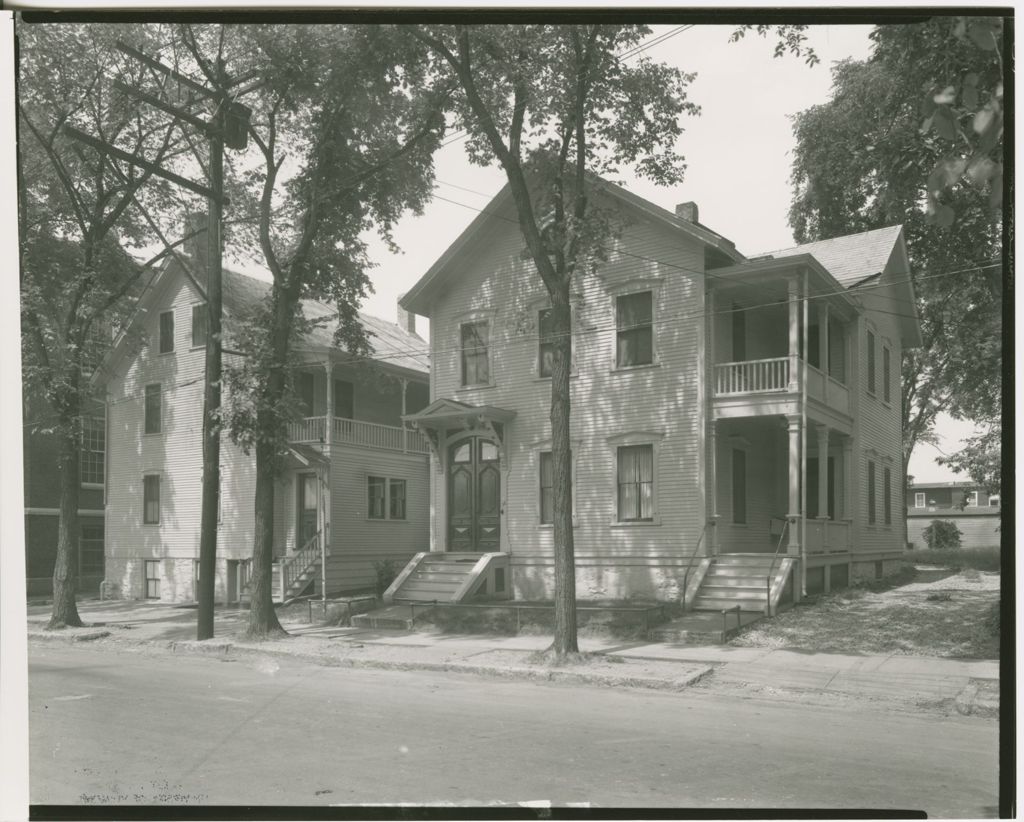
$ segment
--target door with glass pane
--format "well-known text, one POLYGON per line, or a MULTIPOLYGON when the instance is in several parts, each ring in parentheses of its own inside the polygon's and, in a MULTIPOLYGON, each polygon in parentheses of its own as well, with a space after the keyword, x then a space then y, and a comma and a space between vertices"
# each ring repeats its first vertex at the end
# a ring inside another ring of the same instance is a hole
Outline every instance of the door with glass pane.
POLYGON ((449 449, 449 528, 448 551, 486 552, 499 550, 500 506, 500 475, 497 446, 493 442, 474 437, 460 441, 449 449))
POLYGON ((318 488, 317 477, 315 473, 297 474, 297 531, 296 550, 302 549, 310 539, 314 537, 318 529, 318 488))

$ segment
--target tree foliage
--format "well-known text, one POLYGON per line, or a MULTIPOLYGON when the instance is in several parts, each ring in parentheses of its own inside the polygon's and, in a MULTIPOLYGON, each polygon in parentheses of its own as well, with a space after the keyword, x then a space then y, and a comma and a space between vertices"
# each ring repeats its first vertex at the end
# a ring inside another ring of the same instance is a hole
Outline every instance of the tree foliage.
POLYGON ((114 88, 115 79, 133 87, 141 81, 138 71, 123 61, 113 47, 117 38, 138 39, 145 35, 141 28, 95 24, 19 24, 17 31, 19 51, 19 214, 23 377, 28 390, 44 398, 52 412, 42 426, 58 437, 61 494, 51 628, 81 624, 75 602, 78 530, 79 453, 82 415, 89 407, 89 377, 111 341, 111 328, 121 325, 131 310, 143 273, 163 257, 167 249, 140 266, 124 249, 153 239, 143 215, 146 197, 159 204, 159 188, 149 174, 100 149, 74 142, 64 132, 68 125, 128 152, 161 162, 180 152, 180 137, 173 122, 147 117, 114 88))
POLYGON ((929 548, 937 550, 948 549, 957 549, 961 547, 962 534, 955 522, 948 520, 941 520, 935 519, 924 530, 922 535, 929 548))
POLYGON ((969 169, 1001 163, 1001 138, 991 145, 960 133, 970 128, 972 107, 981 112, 995 100, 1001 72, 991 50, 978 47, 973 38, 958 39, 956 21, 937 19, 920 24, 878 27, 872 34, 874 50, 868 61, 845 61, 834 66, 832 99, 798 115, 793 123, 797 142, 794 158, 790 222, 799 243, 900 224, 904 226, 923 337, 921 348, 904 351, 902 367, 904 451, 905 464, 917 443, 932 440, 935 418, 943 411, 991 424, 999 424, 1001 382, 1001 346, 999 260, 1001 250, 999 212, 992 208, 992 191, 998 177, 972 176, 969 169), (951 155, 963 162, 963 174, 936 186, 934 169, 949 167, 951 155), (952 134, 935 120, 945 122, 947 109, 957 126, 952 134), (931 119, 922 130, 923 112, 931 119))

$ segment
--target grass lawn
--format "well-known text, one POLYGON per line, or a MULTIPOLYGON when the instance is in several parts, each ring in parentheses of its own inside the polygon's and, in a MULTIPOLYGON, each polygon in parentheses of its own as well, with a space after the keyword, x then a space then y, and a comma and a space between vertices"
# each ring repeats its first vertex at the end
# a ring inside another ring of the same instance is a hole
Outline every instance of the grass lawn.
POLYGON ((995 659, 999 653, 998 620, 999 574, 967 570, 937 577, 935 572, 921 572, 918 579, 930 581, 910 582, 887 590, 854 588, 812 598, 772 619, 759 622, 729 643, 735 646, 785 648, 807 651, 858 654, 901 654, 922 656, 995 659))

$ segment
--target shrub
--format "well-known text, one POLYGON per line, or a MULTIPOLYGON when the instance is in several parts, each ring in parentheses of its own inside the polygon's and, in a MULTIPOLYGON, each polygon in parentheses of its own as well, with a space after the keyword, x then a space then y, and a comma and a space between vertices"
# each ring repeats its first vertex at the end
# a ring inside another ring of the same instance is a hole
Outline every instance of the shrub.
POLYGON ((961 544, 962 534, 955 523, 947 520, 933 520, 923 533, 923 537, 930 549, 953 549, 960 548, 961 544))
POLYGON ((380 599, 399 573, 401 568, 391 559, 373 562, 374 569, 376 576, 376 595, 380 599))
POLYGON ((998 572, 1000 568, 1000 549, 994 547, 965 550, 954 549, 938 550, 927 549, 921 550, 915 550, 904 555, 905 559, 918 565, 935 565, 958 571, 968 567, 983 571, 998 572))

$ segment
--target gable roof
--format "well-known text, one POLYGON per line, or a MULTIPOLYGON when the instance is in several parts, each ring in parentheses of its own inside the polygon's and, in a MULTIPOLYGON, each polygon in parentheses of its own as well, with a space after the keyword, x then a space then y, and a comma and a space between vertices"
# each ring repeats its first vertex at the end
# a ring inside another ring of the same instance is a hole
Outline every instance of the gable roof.
MULTIPOLYGON (((493 219, 505 219, 498 212, 512 202, 511 187, 507 182, 455 240, 401 299, 399 304, 407 310, 427 316, 433 295, 449 279, 455 263, 486 223, 493 219)), ((698 241, 724 261, 740 262, 746 259, 728 239, 700 224, 678 218, 672 213, 612 182, 588 173, 587 178, 617 200, 638 210, 654 221, 684 236, 698 241)))
POLYGON ((780 258, 810 253, 827 269, 843 287, 850 288, 871 277, 882 273, 890 259, 901 234, 902 226, 897 225, 809 243, 755 255, 756 258, 780 258))

